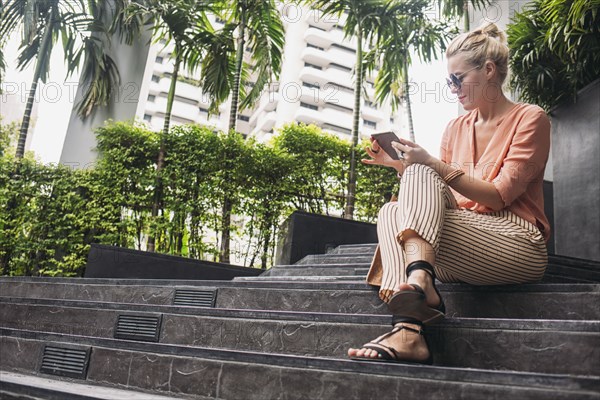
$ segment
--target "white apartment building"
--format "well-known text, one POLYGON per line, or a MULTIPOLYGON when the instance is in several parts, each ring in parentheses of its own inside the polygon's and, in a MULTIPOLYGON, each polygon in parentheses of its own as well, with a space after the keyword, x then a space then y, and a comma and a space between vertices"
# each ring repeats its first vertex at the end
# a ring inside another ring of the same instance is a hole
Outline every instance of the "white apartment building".
MULTIPOLYGON (((268 86, 254 108, 241 111, 238 116, 237 130, 243 134, 256 137, 261 142, 269 140, 276 129, 290 122, 312 123, 342 138, 350 139, 354 98, 354 83, 353 71, 356 60, 356 39, 345 38, 342 31, 343 21, 337 21, 330 17, 324 17, 314 10, 286 5, 281 11, 286 33, 283 62, 279 81, 268 86)), ((144 121, 154 130, 162 129, 164 122, 164 114, 173 66, 170 54, 172 47, 164 44, 154 44, 150 50, 136 118, 144 121)), ((212 126, 217 130, 227 130, 230 108, 229 100, 220 106, 218 115, 208 116, 209 99, 195 83, 194 76, 188 76, 183 72, 184 78, 177 84, 171 124, 197 123, 212 126)), ((368 98, 363 100, 361 107, 361 136, 366 137, 375 132, 392 129, 398 131, 408 129, 402 108, 393 113, 389 103, 379 106, 375 105, 373 83, 376 76, 368 76, 364 84, 368 98)))

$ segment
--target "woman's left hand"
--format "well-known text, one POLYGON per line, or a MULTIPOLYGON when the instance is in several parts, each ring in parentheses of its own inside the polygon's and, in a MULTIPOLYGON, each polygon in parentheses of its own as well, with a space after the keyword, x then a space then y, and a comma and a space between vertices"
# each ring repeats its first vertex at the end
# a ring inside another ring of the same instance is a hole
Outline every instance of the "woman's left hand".
POLYGON ((431 158, 431 155, 423 148, 417 144, 410 141, 406 139, 398 138, 399 142, 392 142, 392 146, 398 150, 402 151, 404 153, 403 157, 407 165, 414 164, 427 164, 431 158))

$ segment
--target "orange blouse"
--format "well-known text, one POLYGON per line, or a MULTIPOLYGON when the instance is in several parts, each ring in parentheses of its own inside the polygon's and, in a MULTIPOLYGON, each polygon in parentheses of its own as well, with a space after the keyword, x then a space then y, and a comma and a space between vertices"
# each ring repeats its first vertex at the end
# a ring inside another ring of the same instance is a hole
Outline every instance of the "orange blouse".
MULTIPOLYGON (((497 129, 479 161, 475 164, 475 132, 474 125, 477 119, 478 111, 474 110, 451 121, 447 126, 443 135, 440 152, 440 160, 464 171, 466 176, 484 180, 494 184, 503 201, 506 209, 534 224, 539 228, 547 243, 550 235, 550 226, 544 212, 543 181, 545 167, 548 159, 550 146, 550 121, 544 111, 538 106, 518 102, 497 124, 497 129)), ((460 208, 467 209, 482 213, 494 211, 491 208, 469 199, 452 189, 460 208)))

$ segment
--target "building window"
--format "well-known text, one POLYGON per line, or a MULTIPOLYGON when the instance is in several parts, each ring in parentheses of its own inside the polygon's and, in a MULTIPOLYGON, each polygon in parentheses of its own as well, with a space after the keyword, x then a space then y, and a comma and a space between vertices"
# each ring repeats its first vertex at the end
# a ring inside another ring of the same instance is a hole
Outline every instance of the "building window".
POLYGON ((161 56, 157 56, 155 60, 156 63, 162 64, 164 60, 165 59, 161 56))
POLYGON ((349 135, 353 132, 351 130, 340 126, 328 123, 324 123, 321 128, 324 129, 328 130, 332 130, 345 134, 349 135))
POLYGON ((301 107, 306 108, 313 110, 318 110, 318 106, 316 105, 311 104, 303 102, 301 102, 300 105, 301 107))
POLYGON ((356 50, 352 48, 338 44, 334 43, 331 46, 352 54, 356 54, 356 50))
POLYGON ((314 45, 310 43, 307 43, 307 47, 309 48, 313 48, 324 51, 324 48, 319 46, 314 45))
POLYGON ((152 116, 148 114, 144 114, 144 118, 143 116, 144 121, 150 122, 152 120, 152 116))
POLYGON ((244 121, 247 122, 251 119, 250 118, 249 116, 242 115, 238 115, 238 120, 244 121))
POLYGON ((304 64, 306 68, 307 67, 313 68, 318 70, 322 70, 322 68, 323 67, 319 66, 309 63, 305 62, 304 64))
POLYGON ((152 82, 158 82, 160 81, 160 77, 157 75, 152 75, 152 82))
POLYGON ((364 105, 372 108, 376 108, 376 107, 375 103, 369 100, 364 100, 364 105))
POLYGON ((390 124, 394 124, 395 121, 393 117, 391 117, 390 120, 390 124))
POLYGON ((376 129, 377 123, 369 120, 364 119, 364 126, 369 127, 375 129, 376 129))
POLYGON ((327 31, 326 30, 320 27, 312 25, 309 24, 309 28, 312 28, 323 31, 327 31))
POLYGON ((336 109, 341 111, 350 113, 351 114, 353 110, 350 108, 338 105, 330 102, 326 102, 327 106, 331 108, 336 109))
POLYGON ((313 84, 306 82, 303 81, 302 84, 302 86, 310 88, 318 88, 316 89, 320 88, 320 85, 318 84, 313 84))
POLYGON ((216 23, 221 24, 225 24, 226 22, 225 20, 219 17, 216 17, 215 20, 216 23))
POLYGON ((155 95, 148 95, 148 99, 146 99, 150 102, 154 102, 156 97, 155 95))
POLYGON ((348 72, 352 71, 352 69, 348 67, 336 63, 332 63, 328 66, 331 68, 333 68, 341 70, 348 72))

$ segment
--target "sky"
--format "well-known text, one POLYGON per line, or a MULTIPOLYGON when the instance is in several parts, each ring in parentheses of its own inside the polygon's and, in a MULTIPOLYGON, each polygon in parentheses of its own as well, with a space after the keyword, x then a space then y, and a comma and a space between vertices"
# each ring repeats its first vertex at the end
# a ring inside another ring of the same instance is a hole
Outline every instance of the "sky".
MULTIPOLYGON (((459 109, 455 97, 451 95, 444 82, 447 75, 445 60, 441 59, 428 64, 423 64, 415 57, 409 72, 411 83, 411 99, 413 106, 413 119, 416 142, 437 158, 442 133, 447 123, 458 115, 459 109)), ((30 129, 31 147, 38 159, 46 163, 57 163, 60 157, 76 90, 77 74, 66 79, 66 73, 61 46, 56 46, 52 55, 49 80, 46 84, 38 86, 38 99, 43 100, 39 103, 38 114, 35 128, 30 129)), ((4 117, 21 118, 33 74, 33 64, 23 72, 16 71, 17 41, 8 41, 4 50, 8 66, 3 86, 5 95, 0 96, 0 112, 4 117), (18 104, 8 101, 6 94, 13 93, 17 88, 24 89, 17 100, 18 104)), ((400 132, 401 136, 408 138, 408 132, 400 132)))

